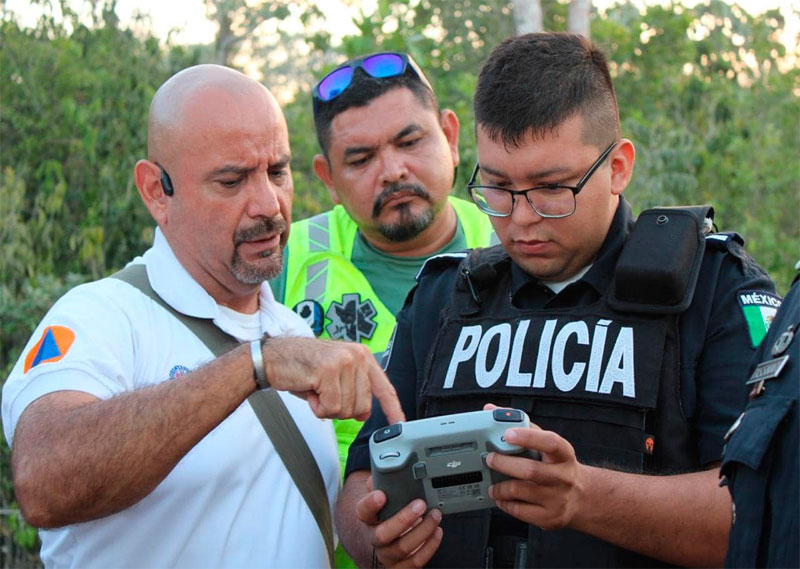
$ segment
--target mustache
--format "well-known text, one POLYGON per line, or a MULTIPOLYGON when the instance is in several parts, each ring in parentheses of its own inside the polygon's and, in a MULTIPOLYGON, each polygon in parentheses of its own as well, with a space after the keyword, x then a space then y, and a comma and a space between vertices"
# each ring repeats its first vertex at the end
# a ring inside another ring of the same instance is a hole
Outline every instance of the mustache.
POLYGON ((401 192, 409 192, 428 201, 431 201, 430 194, 426 191, 424 187, 418 184, 391 184, 384 189, 375 199, 373 206, 372 214, 373 218, 377 218, 388 199, 394 194, 401 192))
POLYGON ((234 244, 237 246, 244 242, 258 240, 267 238, 276 233, 281 234, 285 232, 287 228, 287 223, 280 214, 270 218, 265 217, 259 218, 256 223, 248 227, 237 229, 234 235, 234 244))

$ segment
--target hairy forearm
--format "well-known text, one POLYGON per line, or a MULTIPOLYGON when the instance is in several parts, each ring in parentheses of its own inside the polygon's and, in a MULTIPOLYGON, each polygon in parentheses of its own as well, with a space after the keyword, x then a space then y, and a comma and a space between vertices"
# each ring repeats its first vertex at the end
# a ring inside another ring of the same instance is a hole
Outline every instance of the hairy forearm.
POLYGON ((24 515, 29 522, 40 527, 56 527, 95 519, 121 511, 144 498, 165 478, 183 456, 244 401, 253 390, 252 365, 245 345, 183 377, 101 401, 85 393, 68 391, 50 393, 31 403, 21 416, 15 432, 12 453, 12 466, 16 492, 24 515))
POLYGON ((718 487, 717 468, 701 472, 668 476, 652 476, 638 475, 582 466, 583 476, 582 506, 570 526, 630 550, 678 565, 711 567, 723 565, 731 519, 731 502, 727 489, 718 487))
POLYGON ((366 482, 370 475, 369 471, 358 471, 351 474, 347 479, 337 502, 335 510, 335 518, 338 534, 343 546, 359 567, 369 567, 372 559, 372 546, 369 540, 367 527, 358 518, 356 511, 356 503, 368 493, 366 482))

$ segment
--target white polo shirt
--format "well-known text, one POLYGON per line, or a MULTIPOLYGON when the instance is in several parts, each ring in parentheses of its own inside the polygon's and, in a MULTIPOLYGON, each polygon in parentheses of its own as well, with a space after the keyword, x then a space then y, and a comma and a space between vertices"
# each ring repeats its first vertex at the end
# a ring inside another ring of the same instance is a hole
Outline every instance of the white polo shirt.
MULTIPOLYGON (((107 517, 54 530, 41 530, 42 558, 47 568, 137 568, 182 567, 190 568, 327 567, 326 548, 315 520, 247 401, 191 449, 154 491, 134 506, 107 517)), ((210 351, 174 317, 135 288, 117 279, 107 278, 72 289, 54 304, 37 328, 3 388, 2 417, 6 438, 11 443, 18 418, 29 404, 42 395, 59 390, 81 390, 102 399, 165 381, 179 381, 180 376, 215 358, 210 351)), ((188 315, 213 319, 218 326, 244 341, 261 337, 258 330, 251 339, 241 337, 242 331, 180 265, 161 232, 157 230, 153 247, 132 262, 145 262, 153 289, 171 306, 188 315)), ((281 391, 282 397, 315 457, 326 484, 332 510, 340 482, 336 444, 331 422, 316 419, 305 401, 281 391)), ((262 330, 273 335, 313 336, 300 316, 275 301, 269 285, 261 285, 259 318, 262 330)))

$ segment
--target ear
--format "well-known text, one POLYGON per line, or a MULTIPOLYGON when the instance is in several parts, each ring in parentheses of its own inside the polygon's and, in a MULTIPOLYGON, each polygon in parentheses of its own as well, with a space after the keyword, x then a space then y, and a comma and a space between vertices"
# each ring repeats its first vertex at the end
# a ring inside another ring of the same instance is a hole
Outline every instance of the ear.
POLYGON ((455 113, 449 109, 445 109, 441 112, 440 119, 440 123, 450 148, 453 161, 453 166, 457 166, 459 162, 458 140, 459 138, 459 121, 455 113))
POLYGON ((622 194, 629 182, 632 176, 635 159, 635 149, 633 143, 627 139, 621 139, 609 158, 611 167, 611 187, 612 195, 618 195, 622 194))
POLYGON ((327 187, 332 199, 333 203, 338 205, 340 202, 339 198, 333 183, 330 162, 323 154, 318 154, 314 156, 312 163, 313 168, 317 176, 323 183, 327 187))
POLYGON ((156 222, 160 226, 165 225, 167 221, 167 206, 170 198, 164 194, 161 182, 161 172, 159 167, 155 163, 148 160, 139 160, 135 166, 134 173, 135 181, 137 188, 142 200, 156 222))

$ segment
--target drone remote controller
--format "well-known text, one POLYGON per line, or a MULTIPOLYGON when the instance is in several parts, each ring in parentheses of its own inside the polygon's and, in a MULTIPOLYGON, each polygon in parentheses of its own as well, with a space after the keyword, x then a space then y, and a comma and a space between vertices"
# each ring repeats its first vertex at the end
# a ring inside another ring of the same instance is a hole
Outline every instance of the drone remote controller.
POLYGON ((371 469, 374 488, 384 490, 388 501, 379 514, 381 520, 388 519, 416 498, 425 499, 428 509, 436 508, 445 514, 492 507, 496 504, 488 495, 488 487, 509 477, 489 468, 485 458, 491 452, 521 456, 539 460, 539 452, 505 442, 504 435, 507 429, 514 427, 530 427, 529 418, 522 410, 498 408, 497 409, 453 414, 394 424, 375 431, 370 438, 371 469))

